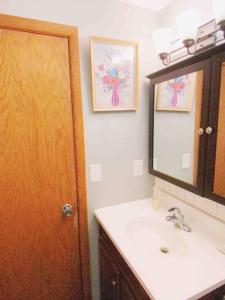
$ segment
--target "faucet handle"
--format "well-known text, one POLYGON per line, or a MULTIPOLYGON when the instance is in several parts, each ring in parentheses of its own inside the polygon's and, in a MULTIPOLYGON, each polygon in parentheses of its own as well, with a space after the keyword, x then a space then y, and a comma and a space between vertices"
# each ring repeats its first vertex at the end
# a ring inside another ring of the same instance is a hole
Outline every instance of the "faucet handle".
POLYGON ((168 212, 174 212, 174 216, 176 213, 182 217, 183 217, 183 215, 180 208, 176 207, 173 207, 169 209, 168 212))
POLYGON ((168 212, 176 211, 180 212, 180 209, 177 207, 173 207, 169 209, 168 212))

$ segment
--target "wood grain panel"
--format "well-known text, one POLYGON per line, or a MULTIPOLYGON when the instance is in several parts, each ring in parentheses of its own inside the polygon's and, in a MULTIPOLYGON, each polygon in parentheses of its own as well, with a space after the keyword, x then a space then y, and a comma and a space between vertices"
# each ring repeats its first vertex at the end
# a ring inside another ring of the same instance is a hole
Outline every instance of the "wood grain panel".
POLYGON ((192 165, 193 173, 193 185, 197 185, 198 170, 199 152, 199 140, 202 136, 199 136, 199 130, 201 122, 201 112, 202 100, 203 80, 203 71, 198 71, 196 74, 196 78, 195 103, 195 115, 194 134, 194 147, 193 154, 194 152, 193 159, 193 167, 192 165))
POLYGON ((225 143, 225 91, 225 63, 222 64, 221 73, 220 94, 219 102, 219 106, 218 127, 217 134, 216 155, 215 169, 214 180, 214 192, 219 195, 225 197, 225 143))
MULTIPOLYGON (((108 236, 104 230, 100 225, 99 228, 99 238, 100 268, 105 270, 100 270, 101 278, 101 290, 105 279, 107 282, 111 276, 111 280, 108 282, 112 282, 112 275, 113 273, 116 279, 115 273, 117 277, 119 288, 119 295, 118 299, 120 300, 120 296, 124 300, 127 294, 127 300, 134 300, 132 299, 141 300, 151 300, 150 298, 134 274, 131 270, 128 265, 124 259, 120 254, 113 243, 108 236), (103 261, 108 261, 108 263, 102 264, 101 261, 103 258, 103 261), (132 298, 128 298, 130 294, 132 294, 132 298), (127 285, 127 290, 126 288, 122 285, 127 285), (113 269, 111 265, 114 265, 113 269), (105 250, 103 254, 103 249, 105 250)), ((108 296, 111 290, 111 295, 116 295, 112 290, 115 286, 113 287, 107 284, 108 288, 108 296)), ((106 298, 108 300, 112 298, 106 298)))
POLYGON ((118 270, 116 266, 107 252, 105 248, 102 244, 99 244, 100 260, 99 258, 100 268, 100 275, 101 281, 100 279, 101 289, 101 300, 119 300, 120 298, 119 291, 120 293, 120 275, 118 270))
POLYGON ((130 289, 127 283, 123 277, 122 277, 120 281, 120 300, 136 300, 131 291, 130 290, 130 289))
POLYGON ((74 27, 62 24, 55 23, 37 20, 33 19, 29 19, 21 17, 2 14, 0 14, 0 24, 1 28, 28 32, 37 33, 56 36, 60 37, 64 37, 68 38, 70 36, 74 36, 75 31, 74 27))
POLYGON ((70 72, 71 80, 72 110, 73 110, 74 137, 75 147, 76 176, 77 190, 78 216, 79 229, 80 249, 81 254, 82 276, 82 282, 83 300, 89 299, 91 298, 90 291, 90 280, 89 257, 88 231, 87 220, 86 182, 85 171, 85 157, 84 142, 83 131, 84 133, 83 124, 83 116, 81 96, 80 73, 79 49, 78 36, 78 31, 74 30, 72 34, 68 37, 69 51, 70 72))
POLYGON ((47 299, 81 299, 81 280, 80 251, 78 229, 77 199, 74 148, 74 132, 72 116, 68 42, 66 38, 2 29, 0 33, 0 138, 0 187, 1 193, 0 220, 1 243, 0 260, 0 299, 14 300, 47 299), (64 218, 60 211, 63 204, 69 202, 74 206, 74 218, 64 218))

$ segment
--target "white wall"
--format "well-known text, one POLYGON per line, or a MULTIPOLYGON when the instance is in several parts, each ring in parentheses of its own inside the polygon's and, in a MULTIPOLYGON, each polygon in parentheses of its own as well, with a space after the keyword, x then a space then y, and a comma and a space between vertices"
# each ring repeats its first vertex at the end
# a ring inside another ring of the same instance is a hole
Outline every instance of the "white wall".
POLYGON ((88 207, 89 223, 90 249, 92 273, 93 299, 99 300, 98 287, 97 248, 97 234, 96 225, 92 211, 96 208, 151 196, 151 178, 147 171, 148 157, 148 127, 149 105, 149 83, 145 76, 154 71, 156 58, 153 47, 151 37, 156 25, 156 15, 152 12, 113 0, 22 0, 18 1, 8 0, 1 0, 0 5, 0 12, 20 16, 79 26, 82 87, 84 118, 87 177, 88 207), (139 42, 139 87, 138 108, 137 112, 92 113, 91 108, 91 96, 89 42, 89 35, 95 35, 134 41, 139 42), (103 178, 102 183, 89 184, 88 167, 90 163, 101 163, 103 178), (132 174, 132 164, 134 159, 144 159, 144 176, 135 178, 132 174))

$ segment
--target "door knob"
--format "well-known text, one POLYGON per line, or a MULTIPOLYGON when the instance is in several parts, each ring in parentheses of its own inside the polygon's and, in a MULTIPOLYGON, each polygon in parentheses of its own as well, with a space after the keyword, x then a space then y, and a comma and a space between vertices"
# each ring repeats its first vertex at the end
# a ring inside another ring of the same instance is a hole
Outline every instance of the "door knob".
POLYGON ((68 204, 66 204, 62 207, 62 211, 64 215, 68 217, 72 215, 72 205, 68 204))
POLYGON ((115 286, 119 283, 115 280, 112 281, 112 286, 115 286))
POLYGON ((204 133, 204 129, 203 128, 199 128, 198 131, 199 135, 203 135, 204 133))
POLYGON ((206 132, 209 136, 211 134, 213 130, 212 127, 208 127, 206 128, 206 132))

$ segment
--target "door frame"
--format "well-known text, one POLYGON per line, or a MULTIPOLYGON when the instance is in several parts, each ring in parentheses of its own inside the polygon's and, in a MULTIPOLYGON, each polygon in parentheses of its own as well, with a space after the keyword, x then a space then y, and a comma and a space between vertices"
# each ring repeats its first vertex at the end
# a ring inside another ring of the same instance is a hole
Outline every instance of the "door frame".
POLYGON ((68 42, 71 92, 71 97, 73 121, 74 145, 76 172, 77 201, 78 211, 78 219, 79 241, 81 268, 82 300, 90 300, 90 275, 89 262, 88 239, 87 212, 86 191, 85 166, 84 144, 83 129, 83 118, 81 93, 80 74, 79 49, 78 31, 77 27, 25 18, 2 14, 0 14, 0 29, 14 30, 33 33, 67 38, 68 42))

